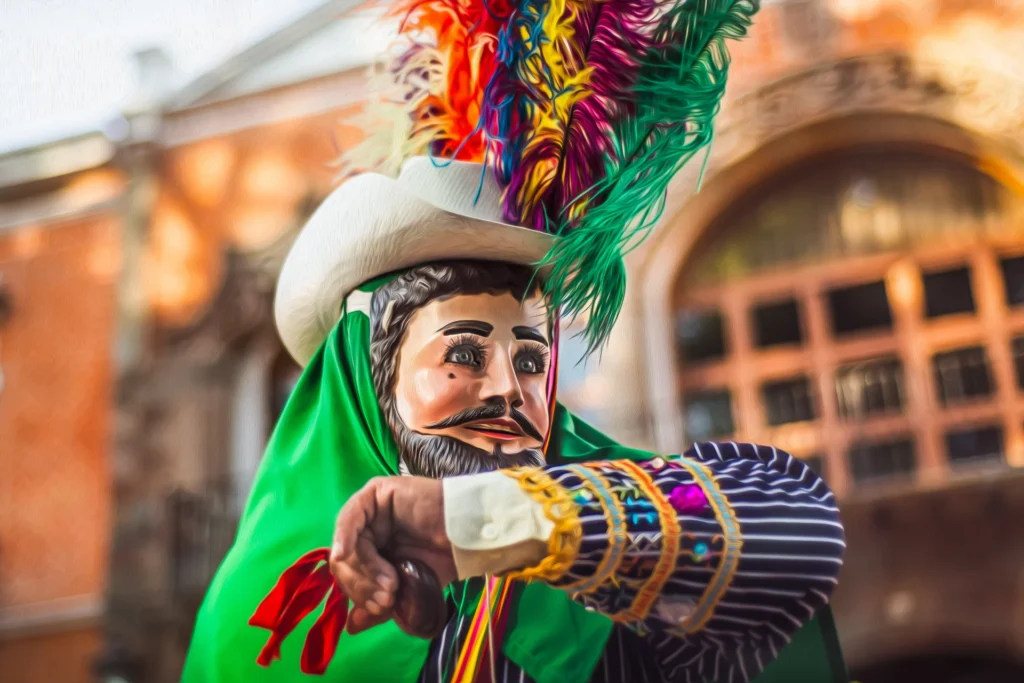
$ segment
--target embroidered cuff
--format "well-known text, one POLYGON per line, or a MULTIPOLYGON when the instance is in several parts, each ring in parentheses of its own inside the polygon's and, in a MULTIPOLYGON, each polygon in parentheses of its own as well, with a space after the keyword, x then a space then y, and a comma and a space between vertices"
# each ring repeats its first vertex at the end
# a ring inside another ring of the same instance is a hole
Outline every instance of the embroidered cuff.
POLYGON ((498 574, 535 565, 545 557, 555 525, 545 514, 543 505, 537 502, 512 479, 498 472, 443 479, 446 533, 453 546, 453 555, 460 579, 487 574, 498 574))
POLYGON ((553 527, 547 541, 547 556, 532 566, 509 574, 509 578, 531 580, 535 579, 551 582, 558 580, 569 570, 578 555, 582 534, 577 505, 573 500, 570 492, 559 484, 542 468, 516 468, 502 471, 504 475, 517 482, 522 491, 529 495, 537 506, 541 508, 553 527))

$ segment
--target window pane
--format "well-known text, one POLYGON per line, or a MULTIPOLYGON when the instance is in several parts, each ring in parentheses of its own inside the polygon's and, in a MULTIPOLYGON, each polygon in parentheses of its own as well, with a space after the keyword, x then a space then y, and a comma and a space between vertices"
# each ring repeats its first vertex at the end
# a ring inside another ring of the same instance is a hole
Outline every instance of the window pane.
POLYGON ((809 379, 805 377, 767 383, 762 387, 763 399, 769 425, 772 426, 813 420, 816 416, 815 404, 811 390, 809 379))
POLYGON ((907 437, 887 441, 858 444, 852 447, 849 456, 854 481, 858 483, 882 479, 906 477, 912 474, 916 468, 915 444, 911 438, 907 437))
POLYGON ((954 430, 947 432, 945 437, 947 454, 952 463, 957 464, 968 462, 1001 461, 1004 453, 1003 442, 1003 429, 999 426, 988 426, 980 428, 954 430))
POLYGON ((1001 260, 1001 266, 1003 274, 1007 303, 1012 306, 1024 304, 1024 255, 1019 257, 1007 258, 1001 260))
POLYGON ((993 386, 985 349, 979 346, 950 351, 936 355, 933 360, 938 398, 943 405, 989 396, 993 393, 993 386))
POLYGON ((680 351, 684 360, 692 362, 704 361, 723 358, 726 350, 722 315, 717 311, 683 311, 679 316, 677 322, 677 337, 680 351))
POLYGON ((904 401, 904 376, 901 361, 897 358, 880 358, 840 367, 837 371, 835 381, 838 405, 840 416, 845 419, 863 419, 867 417, 901 412, 904 401))
POLYGON ((731 395, 728 389, 721 389, 688 393, 685 403, 685 428, 687 437, 694 441, 699 441, 731 435, 734 431, 734 426, 731 402, 731 395))
POLYGON ((1012 343, 1012 350, 1014 361, 1018 388, 1024 389, 1024 337, 1016 337, 1012 343))
POLYGON ((815 473, 819 475, 822 479, 826 479, 825 464, 825 457, 819 454, 815 454, 801 458, 802 461, 815 473))
POLYGON ((788 344, 798 344, 802 342, 802 333, 799 307, 794 299, 781 302, 760 305, 754 308, 753 313, 755 344, 759 347, 765 347, 788 344))
POLYGON ((969 270, 965 267, 946 271, 929 273, 924 275, 924 281, 926 316, 932 318, 960 313, 967 313, 974 312, 975 308, 969 270))
POLYGON ((892 328, 892 319, 884 281, 843 288, 834 289, 828 292, 828 299, 833 331, 836 336, 883 328, 892 328))

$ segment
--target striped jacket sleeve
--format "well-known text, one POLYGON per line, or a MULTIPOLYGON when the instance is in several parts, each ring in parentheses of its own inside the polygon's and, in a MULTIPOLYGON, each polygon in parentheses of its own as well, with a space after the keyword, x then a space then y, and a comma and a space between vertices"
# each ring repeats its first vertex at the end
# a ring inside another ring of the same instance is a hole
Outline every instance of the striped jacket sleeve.
MULTIPOLYGON (((775 448, 752 445, 703 443, 695 445, 682 456, 641 461, 609 460, 543 468, 542 480, 572 500, 575 531, 567 535, 560 547, 570 547, 572 552, 533 571, 534 576, 572 593, 580 602, 650 639, 664 680, 727 683, 749 681, 781 651, 795 632, 828 602, 840 571, 845 543, 835 498, 822 479, 801 461, 775 448)), ((561 519, 555 529, 571 529, 561 519)))

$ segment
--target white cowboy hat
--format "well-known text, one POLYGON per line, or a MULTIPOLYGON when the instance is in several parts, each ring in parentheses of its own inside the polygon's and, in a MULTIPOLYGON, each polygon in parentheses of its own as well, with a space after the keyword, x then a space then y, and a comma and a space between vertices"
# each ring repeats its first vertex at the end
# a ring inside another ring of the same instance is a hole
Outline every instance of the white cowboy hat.
POLYGON ((379 276, 434 261, 456 259, 492 260, 527 265, 535 264, 546 255, 556 239, 548 233, 512 225, 501 221, 501 189, 481 164, 462 162, 436 162, 426 156, 408 159, 396 180, 373 172, 349 178, 326 198, 301 230, 285 261, 278 282, 275 303, 275 320, 286 349, 301 366, 306 365, 338 321, 345 297, 360 285, 379 276))

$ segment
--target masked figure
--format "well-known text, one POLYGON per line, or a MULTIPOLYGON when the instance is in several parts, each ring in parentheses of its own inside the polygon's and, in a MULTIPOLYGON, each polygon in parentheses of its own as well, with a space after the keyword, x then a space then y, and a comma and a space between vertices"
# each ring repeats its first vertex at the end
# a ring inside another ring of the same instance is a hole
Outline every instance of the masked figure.
POLYGON ((695 444, 684 454, 654 454, 623 447, 568 413, 556 400, 559 321, 564 313, 585 315, 593 348, 601 345, 618 311, 625 281, 621 253, 651 226, 671 175, 708 141, 728 62, 723 39, 743 35, 757 3, 732 1, 477 4, 439 1, 413 4, 405 28, 433 38, 404 52, 395 71, 415 91, 403 100, 413 110, 411 140, 427 140, 439 159, 414 155, 396 178, 366 172, 347 179, 324 202, 298 236, 280 276, 275 314, 285 345, 304 370, 267 449, 233 547, 216 576, 199 614, 184 683, 249 683, 305 680, 308 672, 338 683, 602 682, 643 681, 842 683, 846 676, 827 604, 840 570, 845 540, 834 497, 823 481, 799 460, 775 448, 745 444, 695 444), (410 582, 418 576, 427 588, 437 581, 436 603, 416 601, 410 582))

